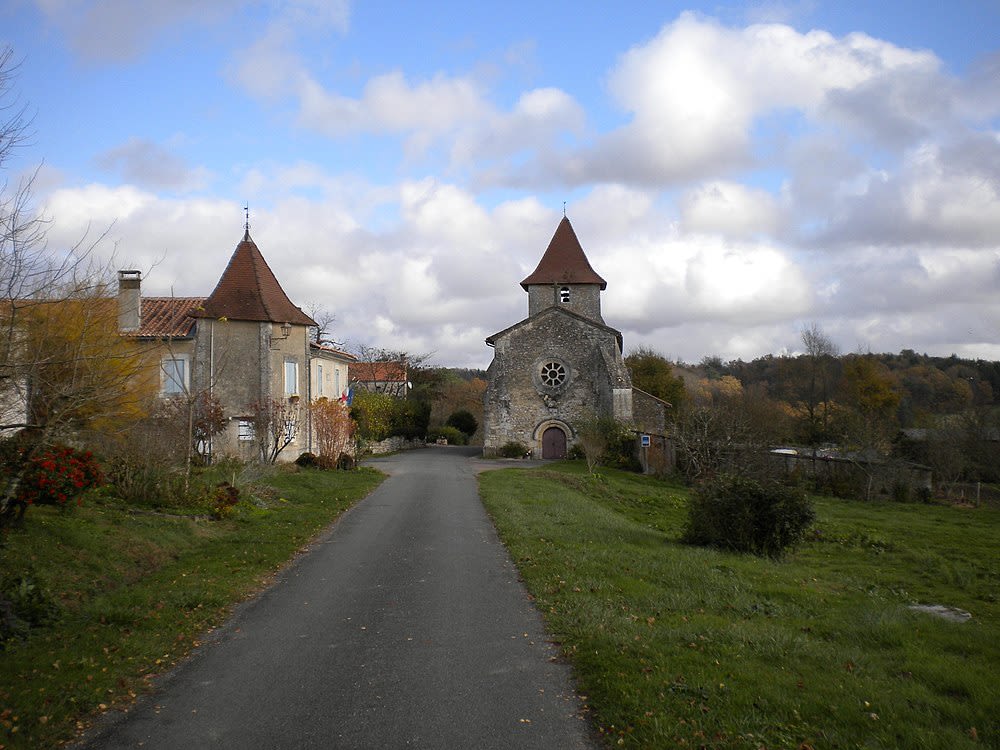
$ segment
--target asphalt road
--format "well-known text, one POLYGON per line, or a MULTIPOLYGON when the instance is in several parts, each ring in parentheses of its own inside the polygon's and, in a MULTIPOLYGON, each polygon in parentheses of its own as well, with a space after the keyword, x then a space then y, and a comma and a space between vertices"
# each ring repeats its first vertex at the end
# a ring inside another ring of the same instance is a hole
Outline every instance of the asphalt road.
POLYGON ((555 660, 556 650, 546 639, 541 621, 478 499, 475 472, 483 464, 459 448, 427 448, 373 461, 390 476, 379 489, 352 509, 263 595, 237 611, 232 621, 127 714, 109 718, 84 745, 89 750, 203 748, 595 748, 565 665, 555 660))

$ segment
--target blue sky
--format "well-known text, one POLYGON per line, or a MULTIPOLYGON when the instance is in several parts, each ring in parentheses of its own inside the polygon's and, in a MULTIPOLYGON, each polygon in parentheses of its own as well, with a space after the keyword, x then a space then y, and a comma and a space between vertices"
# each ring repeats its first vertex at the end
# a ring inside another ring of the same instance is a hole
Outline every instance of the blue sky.
POLYGON ((42 164, 34 189, 36 203, 50 218, 49 243, 56 249, 109 229, 97 250, 114 265, 141 268, 146 295, 207 295, 241 236, 244 203, 251 205, 251 233, 294 302, 335 314, 334 335, 348 346, 371 345, 433 354, 441 366, 487 366, 492 355, 482 340, 526 315, 526 299, 518 284, 539 259, 563 211, 563 202, 593 266, 610 282, 604 297, 605 320, 624 334, 627 349, 643 344, 686 362, 717 354, 726 359, 796 351, 802 329, 815 322, 844 350, 915 350, 1000 360, 1000 4, 994 0, 952 2, 564 3, 365 3, 288 0, 154 3, 135 0, 17 0, 0 4, 0 39, 20 61, 14 94, 34 112, 33 139, 7 167, 9 180, 42 164))

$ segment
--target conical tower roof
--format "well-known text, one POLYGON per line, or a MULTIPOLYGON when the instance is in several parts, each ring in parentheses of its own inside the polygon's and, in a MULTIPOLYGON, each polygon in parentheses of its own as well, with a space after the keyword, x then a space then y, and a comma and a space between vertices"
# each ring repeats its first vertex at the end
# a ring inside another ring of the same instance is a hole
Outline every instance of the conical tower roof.
POLYGON ((526 291, 529 285, 552 284, 598 284, 602 290, 606 289, 607 282, 595 272, 591 266, 567 217, 563 216, 547 248, 535 270, 520 283, 526 291))
POLYGON ((312 326, 317 324, 288 298, 247 230, 232 256, 216 287, 204 304, 200 317, 227 318, 233 320, 255 321, 312 326))

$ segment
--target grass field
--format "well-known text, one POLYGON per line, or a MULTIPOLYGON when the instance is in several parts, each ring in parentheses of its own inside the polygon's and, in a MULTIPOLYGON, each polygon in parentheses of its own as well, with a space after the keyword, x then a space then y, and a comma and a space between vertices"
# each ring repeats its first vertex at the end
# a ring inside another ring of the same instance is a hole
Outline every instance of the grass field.
POLYGON ((301 547, 383 479, 375 470, 363 469, 351 472, 283 471, 265 480, 274 489, 258 504, 242 503, 228 520, 135 512, 114 502, 91 501, 64 511, 50 507, 30 508, 23 530, 12 531, 0 551, 0 576, 9 578, 25 574, 55 609, 54 623, 34 629, 26 640, 11 642, 0 654, 0 749, 53 747, 86 726, 93 716, 109 707, 127 703, 155 677, 186 655, 209 629, 225 620, 233 604, 257 592, 301 547))
POLYGON ((594 479, 578 461, 542 470, 501 470, 480 475, 482 496, 552 632, 571 664, 597 724, 612 746, 740 748, 954 748, 1000 747, 1000 513, 996 510, 816 499, 817 521, 804 544, 781 562, 680 545, 688 492, 654 479, 607 470, 594 479), (949 605, 971 612, 974 619, 961 625, 908 609, 914 603, 949 605))

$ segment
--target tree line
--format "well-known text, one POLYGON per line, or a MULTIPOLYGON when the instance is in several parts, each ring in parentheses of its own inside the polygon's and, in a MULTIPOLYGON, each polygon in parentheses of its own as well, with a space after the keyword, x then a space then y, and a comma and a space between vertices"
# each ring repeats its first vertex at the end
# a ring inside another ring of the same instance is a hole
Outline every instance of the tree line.
POLYGON ((856 352, 841 354, 819 327, 814 324, 802 332, 803 353, 791 355, 767 355, 748 361, 738 359, 725 362, 717 356, 705 356, 696 366, 673 361, 645 347, 626 356, 635 386, 671 403, 669 412, 682 470, 694 478, 708 474, 734 454, 763 453, 776 448, 855 460, 861 463, 908 461, 927 465, 942 485, 962 481, 1000 482, 1000 362, 932 356, 906 349, 897 354, 856 352))

